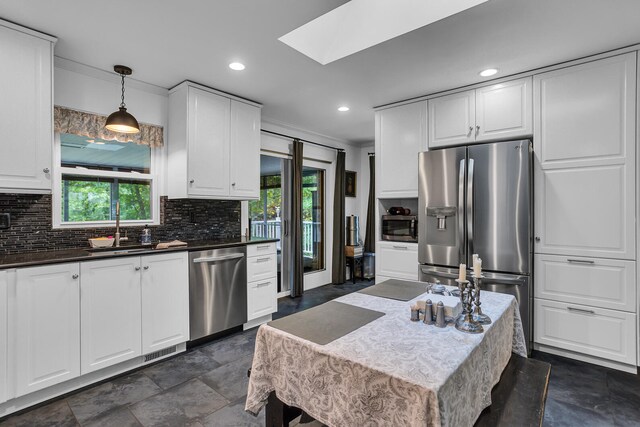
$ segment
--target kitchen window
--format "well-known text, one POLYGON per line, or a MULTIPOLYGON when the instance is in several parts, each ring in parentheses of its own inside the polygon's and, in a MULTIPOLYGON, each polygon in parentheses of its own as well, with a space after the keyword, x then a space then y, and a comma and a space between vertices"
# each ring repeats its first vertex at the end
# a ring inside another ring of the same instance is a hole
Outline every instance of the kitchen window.
POLYGON ((56 157, 54 175, 54 190, 53 207, 54 227, 89 227, 112 226, 115 221, 116 201, 121 203, 121 225, 159 224, 159 198, 156 191, 155 168, 156 163, 154 149, 148 145, 89 137, 66 133, 56 133, 56 157))

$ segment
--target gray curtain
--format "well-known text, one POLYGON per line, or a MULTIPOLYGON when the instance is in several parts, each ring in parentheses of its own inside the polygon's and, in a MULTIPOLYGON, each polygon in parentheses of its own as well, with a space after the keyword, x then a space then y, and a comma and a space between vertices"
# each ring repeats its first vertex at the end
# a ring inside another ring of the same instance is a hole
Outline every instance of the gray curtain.
POLYGON ((290 294, 291 298, 303 295, 304 273, 304 265, 302 241, 303 237, 302 203, 303 199, 302 165, 303 161, 303 143, 296 138, 293 142, 293 157, 292 161, 293 171, 292 193, 291 204, 291 242, 293 259, 292 272, 293 281, 290 294))
POLYGON ((366 224, 365 235, 364 252, 368 252, 375 253, 375 156, 370 154, 369 159, 370 180, 366 224))
POLYGON ((333 233, 332 270, 332 280, 333 284, 343 284, 346 280, 345 240, 345 151, 338 151, 337 155, 336 166, 334 202, 333 233))

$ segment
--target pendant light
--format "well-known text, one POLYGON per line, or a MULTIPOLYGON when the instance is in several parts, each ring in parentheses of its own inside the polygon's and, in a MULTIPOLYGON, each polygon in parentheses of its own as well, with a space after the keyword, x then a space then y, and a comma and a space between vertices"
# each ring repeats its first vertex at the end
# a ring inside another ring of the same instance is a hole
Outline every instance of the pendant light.
POLYGON ((105 128, 113 132, 131 134, 140 132, 140 128, 138 122, 133 115, 127 112, 125 102, 125 92, 124 81, 125 75, 132 75, 132 69, 122 65, 114 65, 114 71, 121 75, 121 81, 122 91, 121 102, 119 110, 109 115, 106 121, 105 128))

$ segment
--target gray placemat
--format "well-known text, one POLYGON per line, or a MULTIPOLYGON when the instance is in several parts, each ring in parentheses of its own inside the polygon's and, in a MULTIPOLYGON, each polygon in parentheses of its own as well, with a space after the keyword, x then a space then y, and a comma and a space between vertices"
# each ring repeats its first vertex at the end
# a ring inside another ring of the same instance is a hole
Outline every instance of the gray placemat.
POLYGON ((415 298, 420 295, 427 292, 426 287, 427 283, 406 281, 394 279, 390 279, 359 291, 358 292, 364 294, 403 301, 408 301, 415 298))
POLYGON ((269 322, 268 325, 321 345, 327 344, 385 315, 384 313, 334 301, 330 302, 269 322))

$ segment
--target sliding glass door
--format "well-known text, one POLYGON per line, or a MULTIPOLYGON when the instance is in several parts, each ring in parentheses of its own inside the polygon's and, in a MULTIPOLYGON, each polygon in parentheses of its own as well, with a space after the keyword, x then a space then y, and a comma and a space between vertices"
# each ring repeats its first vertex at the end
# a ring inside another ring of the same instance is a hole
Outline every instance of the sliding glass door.
MULTIPOLYGON (((264 237, 280 239, 277 244, 278 262, 278 293, 284 295, 290 291, 292 280, 292 265, 293 259, 291 251, 290 227, 292 168, 292 162, 287 156, 267 155, 262 154, 261 158, 260 199, 249 201, 249 227, 251 237, 264 237)), ((309 289, 329 283, 331 279, 326 267, 328 250, 326 236, 331 225, 326 220, 328 207, 326 190, 327 164, 305 159, 303 165, 303 210, 302 215, 303 237, 303 261, 305 289, 309 289)))
POLYGON ((308 273, 325 269, 325 254, 324 239, 325 229, 324 225, 325 211, 325 194, 324 190, 325 174, 325 170, 308 166, 303 166, 303 210, 302 214, 303 224, 303 248, 304 272, 308 273))
POLYGON ((249 201, 249 215, 250 233, 252 237, 263 237, 280 239, 276 242, 278 265, 278 293, 284 293, 290 291, 290 264, 291 260, 290 251, 289 226, 290 210, 290 191, 291 159, 265 155, 261 155, 260 190, 260 199, 249 201))

